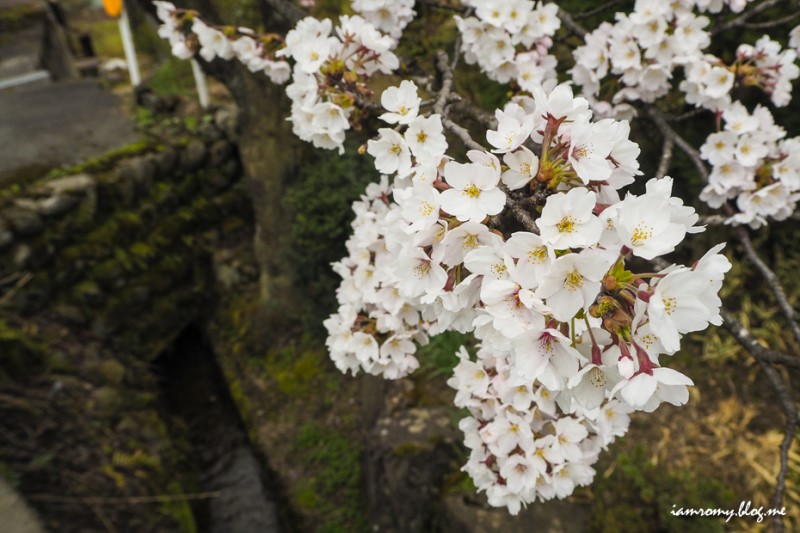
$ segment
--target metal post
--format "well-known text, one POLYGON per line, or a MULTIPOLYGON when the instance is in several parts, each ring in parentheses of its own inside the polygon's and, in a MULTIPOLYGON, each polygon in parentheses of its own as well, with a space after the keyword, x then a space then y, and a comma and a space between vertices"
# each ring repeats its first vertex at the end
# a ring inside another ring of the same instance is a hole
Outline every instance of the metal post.
POLYGON ((203 109, 207 108, 209 104, 209 96, 207 84, 205 76, 196 59, 191 59, 191 65, 200 104, 203 109))
POLYGON ((124 4, 118 21, 125 55, 132 85, 136 88, 141 82, 140 73, 129 20, 124 4))

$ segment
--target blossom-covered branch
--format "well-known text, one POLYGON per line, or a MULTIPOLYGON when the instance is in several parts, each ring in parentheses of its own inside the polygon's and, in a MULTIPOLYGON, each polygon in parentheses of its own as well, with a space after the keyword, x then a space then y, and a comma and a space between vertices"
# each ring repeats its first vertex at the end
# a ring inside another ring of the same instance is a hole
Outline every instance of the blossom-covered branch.
MULTIPOLYGON (((285 37, 205 24, 196 13, 159 2, 162 33, 180 57, 235 59, 287 86, 294 134, 320 148, 342 150, 346 133, 381 120, 376 136, 363 145, 381 176, 353 205, 355 216, 345 258, 333 265, 342 280, 337 292, 339 309, 325 323, 330 356, 340 371, 402 378, 418 368, 417 348, 444 330, 470 334, 478 341, 474 354, 462 347, 450 386, 456 390, 455 404, 471 412, 460 424, 471 456, 464 468, 493 505, 515 512, 533 500, 565 497, 592 479, 598 454, 627 430, 629 413, 687 403, 692 379, 668 366, 669 358, 680 349, 683 335, 724 323, 736 340, 756 358, 779 397, 788 421, 775 499, 782 502, 788 450, 798 420, 794 398, 773 365, 797 368, 797 357, 764 347, 722 305, 718 292, 731 265, 719 243, 688 267, 659 261, 691 235, 705 230, 695 209, 673 195, 673 179, 668 176, 675 148, 687 156, 706 185, 698 198, 722 212, 703 220, 758 227, 790 217, 800 196, 800 140, 788 137, 766 105, 749 109, 735 98, 737 88, 755 87, 776 107, 787 105, 800 70, 796 64, 800 27, 791 32, 788 49, 768 36, 740 45, 727 62, 707 52, 714 32, 742 25, 777 2, 768 0, 748 9, 748 0, 637 0, 632 11, 589 31, 553 2, 463 0, 463 6, 424 2, 453 12, 459 36, 452 60, 441 50, 434 59, 437 72, 397 82, 374 95, 371 80, 398 71, 397 42, 415 14, 413 1, 353 0, 355 16, 330 19, 301 18, 285 37), (511 98, 490 116, 455 92, 455 66, 460 54, 496 82, 507 84, 511 98), (641 175, 638 146, 630 137, 630 122, 642 113, 664 137, 656 172, 639 195, 621 192, 641 175), (560 25, 584 41, 573 52, 572 85, 557 82, 558 61, 551 52, 560 25), (698 150, 675 129, 690 117, 717 127, 698 150), (710 31, 708 14, 742 13, 710 31), (467 148, 466 160, 448 145, 448 132, 467 148), (654 271, 637 271, 635 258, 656 263, 654 271), (662 108, 676 113, 670 121, 662 108), (687 103, 675 111, 673 101, 687 103)), ((759 273, 765 277, 798 342, 800 330, 780 281, 756 253, 745 228, 735 230, 759 273)))

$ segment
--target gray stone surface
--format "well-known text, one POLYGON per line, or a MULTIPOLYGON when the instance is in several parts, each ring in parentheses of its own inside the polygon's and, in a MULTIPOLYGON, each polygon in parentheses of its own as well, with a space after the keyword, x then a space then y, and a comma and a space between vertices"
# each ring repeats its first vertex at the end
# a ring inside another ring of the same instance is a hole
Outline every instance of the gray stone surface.
POLYGON ((48 181, 44 185, 45 188, 57 195, 71 193, 82 193, 94 186, 94 181, 88 174, 78 174, 48 181))
POLYGON ((438 500, 443 478, 455 466, 453 452, 456 442, 460 438, 451 418, 451 410, 444 408, 413 408, 401 410, 379 418, 368 441, 364 466, 367 494, 367 510, 372 530, 395 533, 430 531, 435 512, 430 503, 438 500))
POLYGON ((94 80, 80 80, 76 81, 23 86, 0 92, 0 185, 17 177, 22 173, 32 173, 63 164, 73 164, 134 141, 137 137, 132 120, 124 114, 122 99, 104 89, 94 80))
POLYGON ((44 530, 38 518, 26 503, 13 488, 8 485, 1 477, 0 479, 0 519, 2 522, 2 531, 5 533, 44 533, 44 530))
POLYGON ((484 496, 462 496, 452 495, 444 498, 442 505, 441 529, 442 533, 493 533, 497 532, 512 533, 588 533, 590 524, 590 511, 589 506, 569 502, 559 501, 538 502, 530 505, 514 517, 505 508, 491 508, 486 505, 484 496))
POLYGON ((16 32, 13 38, 0 40, 0 79, 12 78, 38 70, 40 66, 41 43, 43 36, 43 24, 38 24, 32 27, 16 32))
POLYGON ((14 206, 6 209, 3 213, 4 218, 8 221, 15 233, 27 237, 38 234, 44 227, 41 217, 32 209, 28 207, 14 206))

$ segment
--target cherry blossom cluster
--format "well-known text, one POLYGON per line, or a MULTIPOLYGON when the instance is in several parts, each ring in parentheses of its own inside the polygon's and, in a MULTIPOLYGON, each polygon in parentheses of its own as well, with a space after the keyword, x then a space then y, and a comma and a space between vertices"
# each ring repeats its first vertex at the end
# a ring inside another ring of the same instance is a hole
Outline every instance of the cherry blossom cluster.
POLYGON ((560 28, 561 22, 557 15, 558 7, 555 3, 536 2, 529 0, 464 0, 465 4, 475 9, 475 16, 464 18, 456 16, 456 22, 462 37, 462 47, 467 63, 477 64, 488 77, 503 84, 513 79, 524 91, 556 79, 556 59, 548 53, 555 32, 560 28))
POLYGON ((792 49, 781 50, 781 44, 765 36, 752 45, 742 44, 737 49, 735 62, 729 66, 714 56, 707 55, 687 65, 685 70, 686 78, 680 85, 680 89, 685 92, 687 102, 712 110, 719 111, 728 107, 731 103, 730 91, 736 83, 744 87, 757 86, 771 97, 772 103, 779 107, 787 105, 791 101, 792 83, 800 74, 800 69, 796 66, 797 53, 792 49))
MULTIPOLYGON (((345 132, 352 127, 359 127, 366 101, 373 95, 367 84, 369 77, 377 72, 389 74, 399 66, 399 61, 393 50, 397 43, 392 37, 383 34, 361 16, 341 16, 336 28, 330 19, 303 18, 283 39, 273 34, 260 35, 247 28, 215 27, 202 21, 195 11, 176 9, 172 3, 156 1, 157 15, 163 23, 158 34, 171 42, 173 55, 187 60, 197 54, 208 62, 218 58, 226 60, 238 59, 253 72, 264 71, 274 83, 282 84, 292 78, 286 92, 292 101, 291 118, 295 135, 319 148, 343 150, 345 132), (295 64, 293 68, 284 58, 292 58, 295 64)), ((397 24, 414 14, 392 9, 387 12, 398 14, 397 24)), ((360 2, 361 7, 371 9, 375 2, 360 2)))
POLYGON ((217 27, 204 23, 194 11, 177 9, 172 3, 164 1, 155 1, 157 16, 162 23, 158 30, 159 35, 170 42, 173 55, 182 59, 190 59, 198 55, 206 61, 212 61, 216 58, 227 60, 236 59, 246 65, 251 72, 264 72, 272 82, 279 84, 285 83, 290 78, 291 68, 287 62, 276 58, 275 53, 282 42, 276 35, 259 35, 249 28, 217 27))
POLYGON ((377 72, 389 74, 399 66, 399 60, 392 50, 397 44, 391 37, 382 34, 360 16, 341 16, 335 30, 330 19, 318 20, 312 17, 303 18, 286 36, 285 45, 277 55, 293 58, 295 63, 292 73, 292 82, 287 88, 287 93, 292 101, 291 118, 295 135, 319 148, 330 149, 338 148, 342 153, 345 133, 351 126, 359 124, 364 106, 358 104, 371 97, 372 93, 367 84, 369 76, 377 72))
POLYGON ((390 283, 392 268, 396 258, 388 252, 384 235, 390 231, 391 219, 398 217, 398 206, 389 202, 388 180, 384 177, 379 184, 371 184, 359 201, 352 204, 356 217, 352 225, 353 233, 347 242, 348 256, 332 266, 343 279, 337 293, 340 309, 324 323, 329 333, 327 344, 332 359, 340 371, 356 374, 359 369, 391 379, 402 377, 419 367, 419 362, 414 356, 418 344, 425 344, 427 340, 418 310, 401 297, 399 289, 390 283))
POLYGON ((656 0, 638 0, 631 14, 617 13, 615 24, 605 22, 585 37, 585 45, 579 47, 573 52, 576 64, 571 73, 576 82, 582 86, 583 92, 600 112, 622 116, 631 113, 631 108, 626 102, 638 100, 651 102, 667 93, 671 86, 672 73, 676 66, 684 65, 698 58, 700 51, 710 43, 710 37, 704 29, 709 23, 708 17, 694 15, 692 2, 663 2, 656 0), (603 83, 610 74, 612 79, 611 83, 620 83, 623 88, 614 90, 609 94, 603 94, 603 83))
POLYGON ((794 49, 798 53, 800 53, 800 24, 790 31, 789 36, 789 46, 794 49))
POLYGON ((722 112, 722 130, 711 134, 701 148, 700 155, 713 166, 707 185, 699 197, 713 208, 719 208, 727 200, 735 200, 739 211, 728 222, 738 224, 748 224, 755 228, 765 225, 768 218, 784 220, 794 212, 796 202, 800 197, 800 138, 785 139, 786 131, 775 124, 772 114, 765 107, 757 106, 752 114, 738 101, 722 112))
POLYGON ((592 466, 610 443, 627 432, 631 406, 612 398, 590 411, 577 406, 570 412, 561 410, 556 404, 556 396, 543 386, 530 383, 512 384, 508 377, 511 366, 509 354, 490 351, 481 346, 477 352, 477 360, 473 361, 464 347, 458 352, 459 362, 448 384, 457 390, 455 406, 469 409, 471 416, 461 420, 459 426, 465 435, 465 444, 470 451, 469 460, 463 469, 470 475, 479 491, 485 491, 491 506, 506 507, 516 516, 522 505, 535 501, 567 497, 578 486, 588 485, 596 474, 592 466))
POLYGON ((399 40, 405 27, 414 19, 417 13, 413 10, 414 0, 353 0, 351 6, 355 12, 359 13, 364 19, 380 31, 390 36, 396 40, 399 40))
POLYGON ((668 93, 672 87, 672 79, 677 68, 682 67, 685 77, 678 86, 685 93, 687 102, 716 111, 730 104, 730 93, 735 84, 760 87, 771 96, 775 105, 786 105, 790 99, 791 81, 798 76, 795 51, 782 51, 778 43, 765 36, 754 45, 740 45, 734 63, 729 66, 715 56, 702 52, 712 42, 706 28, 710 22, 706 16, 696 14, 694 10, 716 12, 726 4, 732 11, 741 11, 747 2, 663 2, 659 0, 638 0, 631 14, 617 13, 615 24, 605 22, 585 37, 585 44, 574 51, 576 64, 571 73, 597 112, 612 116, 630 116, 633 110, 628 102, 637 101, 652 102, 668 93))
POLYGON ((590 482, 597 453, 628 425, 623 417, 611 424, 603 408, 622 415, 633 410, 654 411, 663 401, 682 406, 688 399, 689 377, 661 365, 660 357, 677 352, 682 335, 720 323, 718 290, 730 265, 718 245, 690 268, 674 265, 659 272, 635 273, 627 268, 631 257, 649 260, 671 252, 688 234, 702 231, 695 210, 671 195, 672 178, 651 179, 644 194, 620 196, 618 190, 636 179, 639 147, 628 139, 629 123, 610 119, 594 121, 586 99, 575 98, 566 84, 549 91, 534 87, 531 97, 518 97, 496 113, 498 129, 485 132, 493 151, 469 150, 466 163, 449 158, 440 115, 421 116, 416 86, 407 81, 383 92, 384 120, 395 128, 383 128, 366 148, 385 180, 354 205, 357 215, 348 249, 350 255, 334 267, 344 279, 337 293, 341 309, 326 322, 330 352, 339 369, 399 377, 417 368, 414 341, 448 330, 470 333, 482 343, 476 364, 464 352, 450 385, 457 389, 457 403, 470 407, 473 416, 462 424, 474 456, 466 468, 494 505, 505 505, 513 512, 537 498, 565 497, 575 486, 590 482))

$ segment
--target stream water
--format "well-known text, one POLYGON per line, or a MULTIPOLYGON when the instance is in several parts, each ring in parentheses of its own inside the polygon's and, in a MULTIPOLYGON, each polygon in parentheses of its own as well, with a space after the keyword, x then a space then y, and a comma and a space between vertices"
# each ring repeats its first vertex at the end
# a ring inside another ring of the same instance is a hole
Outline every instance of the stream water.
POLYGON ((205 336, 199 328, 190 326, 180 334, 171 348, 157 360, 158 369, 163 385, 164 403, 174 438, 190 442, 190 451, 183 477, 184 485, 195 485, 200 491, 219 493, 216 497, 196 501, 193 505, 195 520, 201 533, 270 533, 288 530, 280 516, 276 488, 270 485, 268 471, 253 451, 242 423, 205 336))

